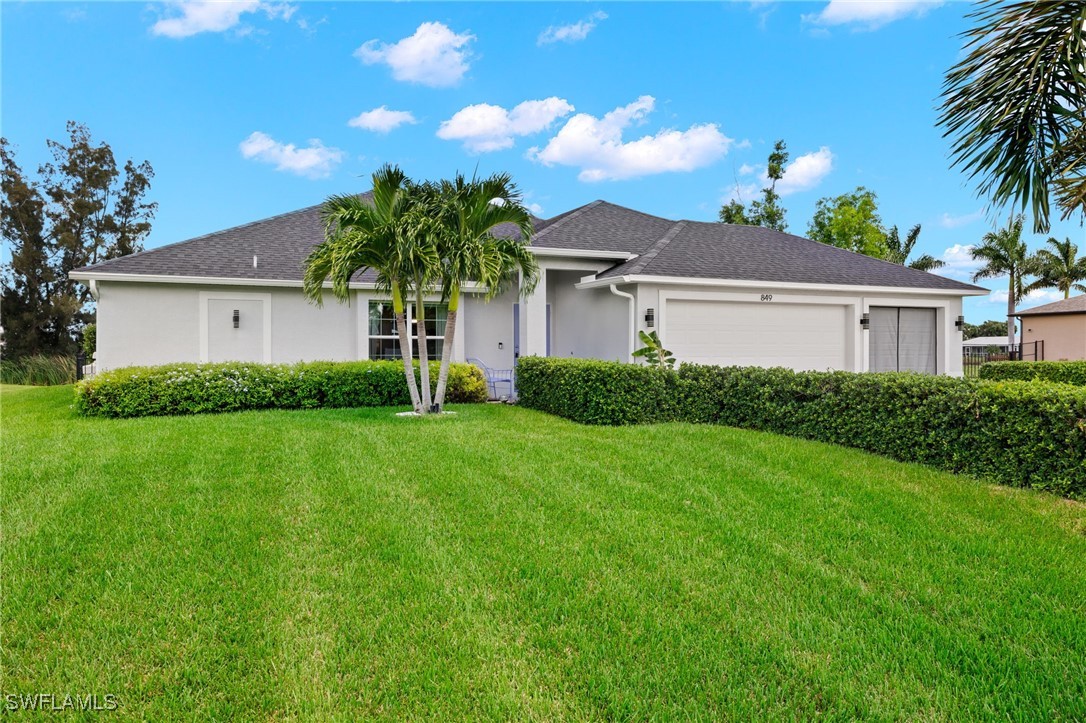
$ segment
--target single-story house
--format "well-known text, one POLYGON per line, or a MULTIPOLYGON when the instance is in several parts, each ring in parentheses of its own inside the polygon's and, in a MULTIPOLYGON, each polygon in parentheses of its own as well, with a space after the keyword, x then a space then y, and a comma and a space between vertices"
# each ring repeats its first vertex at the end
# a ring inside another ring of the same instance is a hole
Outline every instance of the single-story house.
POLYGON ((982 336, 969 339, 963 341, 963 352, 967 354, 982 354, 993 348, 997 349, 1001 353, 1007 354, 1009 350, 1017 350, 1018 344, 1009 344, 1006 336, 982 336))
MULTIPOLYGON (((989 293, 984 289, 765 228, 667 219, 598 200, 549 219, 536 219, 532 247, 542 271, 534 292, 522 298, 515 289, 489 302, 471 292, 463 302, 453 353, 456 360, 477 359, 494 368, 511 368, 520 354, 630 361, 641 331, 656 331, 679 361, 731 365, 783 366, 799 370, 906 370, 955 375, 962 374, 961 317, 963 296, 989 293)), ((302 297, 303 262, 323 236, 318 205, 75 270, 70 276, 88 284, 97 303, 97 369, 173 362, 343 360, 394 358, 399 353, 389 300, 376 290, 372 273, 359 274, 352 282, 353 296, 348 306, 329 298, 321 309, 302 297)), ((431 353, 440 350, 444 309, 435 296, 426 304, 431 353)))
POLYGON ((1086 360, 1086 295, 1079 295, 1068 299, 1020 311, 1014 314, 1019 317, 1022 328, 1022 346, 1028 350, 1035 342, 1039 348, 1036 358, 1050 360, 1086 360))

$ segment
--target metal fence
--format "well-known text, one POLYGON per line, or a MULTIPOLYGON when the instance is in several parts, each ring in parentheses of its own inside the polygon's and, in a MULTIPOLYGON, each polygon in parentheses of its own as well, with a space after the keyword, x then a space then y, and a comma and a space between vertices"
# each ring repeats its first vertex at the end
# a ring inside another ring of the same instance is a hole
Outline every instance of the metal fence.
POLYGON ((983 363, 1001 361, 1039 361, 1044 360, 1044 340, 1038 340, 1019 345, 983 347, 963 347, 963 369, 965 377, 975 377, 979 375, 979 370, 983 363))

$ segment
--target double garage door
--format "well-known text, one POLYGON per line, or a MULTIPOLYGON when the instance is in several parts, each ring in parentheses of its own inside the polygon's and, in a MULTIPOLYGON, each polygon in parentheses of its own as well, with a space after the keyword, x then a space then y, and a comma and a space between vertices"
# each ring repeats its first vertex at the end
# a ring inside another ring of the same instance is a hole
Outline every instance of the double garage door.
MULTIPOLYGON (((667 299, 663 340, 679 361, 704 364, 793 368, 797 370, 837 370, 854 368, 850 358, 850 332, 862 333, 851 329, 854 319, 847 305, 667 299)), ((892 307, 871 307, 870 312, 869 353, 868 368, 873 371, 905 371, 936 372, 936 310, 892 307)))
POLYGON ((786 367, 798 370, 847 369, 848 330, 847 307, 843 305, 734 302, 669 299, 666 303, 666 329, 662 340, 681 362, 705 364, 774 367, 786 367))

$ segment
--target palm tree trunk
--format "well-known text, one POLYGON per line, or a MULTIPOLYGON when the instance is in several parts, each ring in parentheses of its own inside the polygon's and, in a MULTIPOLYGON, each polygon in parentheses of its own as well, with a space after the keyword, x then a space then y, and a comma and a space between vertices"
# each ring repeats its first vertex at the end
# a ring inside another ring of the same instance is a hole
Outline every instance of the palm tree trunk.
POLYGON ((393 286, 393 303, 400 345, 400 354, 403 361, 409 392, 413 408, 416 412, 420 412, 421 407, 419 391, 411 360, 410 338, 408 332, 403 300, 399 289, 393 286))
POLYGON ((425 322, 425 309, 423 301, 423 294, 420 289, 416 295, 416 316, 417 334, 419 347, 420 385, 422 408, 422 414, 430 413, 432 407, 428 350, 428 340, 425 322))
POLYGON ((1012 348, 1015 343, 1014 313, 1015 309, 1015 290, 1016 286, 1015 279, 1016 274, 1012 268, 1010 275, 1008 301, 1007 331, 1008 335, 1008 351, 1012 348))
POLYGON ((456 322, 458 314, 459 292, 457 287, 450 295, 444 333, 440 369, 434 402, 436 407, 440 410, 444 403, 450 362, 451 362, 453 341, 455 336, 456 322))

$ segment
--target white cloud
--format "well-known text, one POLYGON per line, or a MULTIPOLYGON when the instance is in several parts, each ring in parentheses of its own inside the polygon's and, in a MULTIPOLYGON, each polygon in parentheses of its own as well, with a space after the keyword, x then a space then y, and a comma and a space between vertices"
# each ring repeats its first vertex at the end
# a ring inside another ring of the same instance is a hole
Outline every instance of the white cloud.
MULTIPOLYGON (((1016 305, 1016 310, 1026 309, 1053 302, 1063 300, 1063 293, 1056 289, 1040 289, 1028 293, 1022 301, 1016 305)), ((1007 304, 1009 293, 1007 289, 993 290, 984 300, 985 303, 997 304, 1003 307, 1007 304)), ((1007 284, 1006 276, 1002 280, 1003 285, 1007 284)))
POLYGON ((367 65, 383 63, 391 67, 393 79, 421 84, 433 87, 445 87, 457 85, 469 68, 470 49, 466 46, 476 37, 468 33, 457 34, 440 22, 425 22, 418 27, 414 34, 395 43, 387 44, 375 39, 366 42, 355 51, 354 55, 367 65))
POLYGON ((542 150, 534 148, 529 151, 529 158, 549 166, 557 164, 581 167, 578 179, 587 182, 628 179, 665 172, 691 171, 711 164, 725 155, 733 141, 721 133, 717 124, 697 124, 684 131, 665 129, 634 141, 622 142, 623 131, 635 122, 641 123, 655 107, 655 98, 645 95, 626 106, 617 108, 600 118, 584 113, 577 114, 567 122, 542 150))
POLYGON ((524 136, 546 130, 556 120, 574 111, 574 107, 564 99, 551 97, 546 99, 526 101, 519 104, 510 111, 500 106, 485 104, 470 105, 460 110, 449 119, 442 122, 437 134, 441 139, 463 141, 464 147, 471 152, 480 153, 505 149, 513 146, 515 136, 524 136))
POLYGON ((862 30, 874 30, 896 20, 912 15, 921 16, 930 10, 943 4, 942 0, 832 0, 817 14, 803 15, 804 20, 821 26, 853 25, 862 30))
POLYGON ((943 213, 939 221, 939 225, 944 228, 953 229, 965 226, 983 218, 984 214, 982 209, 972 213, 955 216, 948 213, 943 213))
MULTIPOLYGON (((828 147, 823 146, 819 150, 799 156, 785 166, 783 175, 775 187, 781 197, 816 188, 832 170, 834 156, 828 147)), ((763 187, 768 187, 770 181, 765 167, 744 163, 738 170, 738 176, 749 176, 758 173, 759 183, 737 184, 722 201, 726 203, 736 199, 746 203, 759 195, 763 187)))
POLYGON ((799 156, 786 165, 783 176, 776 186, 776 191, 782 196, 786 196, 815 188, 832 170, 834 157, 828 146, 822 146, 819 150, 799 156))
POLYGON ((383 105, 372 110, 363 112, 347 121, 349 126, 380 133, 387 133, 405 124, 414 124, 418 122, 412 113, 408 111, 389 110, 387 106, 383 105))
POLYGON ((152 34, 174 38, 183 38, 205 32, 223 32, 237 26, 243 14, 262 11, 271 19, 289 20, 298 7, 286 3, 264 2, 257 0, 174 0, 165 4, 174 13, 168 17, 162 17, 151 28, 152 34))
POLYGON ((544 212, 543 208, 540 204, 532 202, 526 205, 527 210, 528 210, 533 214, 538 217, 542 217, 544 212))
POLYGON ((593 29, 597 26, 598 22, 608 18, 607 14, 601 11, 597 11, 586 18, 575 23, 561 26, 549 26, 538 36, 537 45, 542 45, 560 42, 572 43, 584 40, 593 29))
POLYGON ((974 260, 972 255, 973 245, 956 244, 945 249, 940 258, 945 264, 933 273, 965 281, 972 283, 973 274, 981 267, 981 262, 974 260))
POLYGON ((319 139, 311 139, 308 146, 299 148, 294 145, 279 142, 263 132, 256 131, 239 144, 239 150, 244 158, 272 164, 280 171, 286 171, 309 178, 327 177, 344 158, 344 154, 340 149, 324 146, 319 139))

